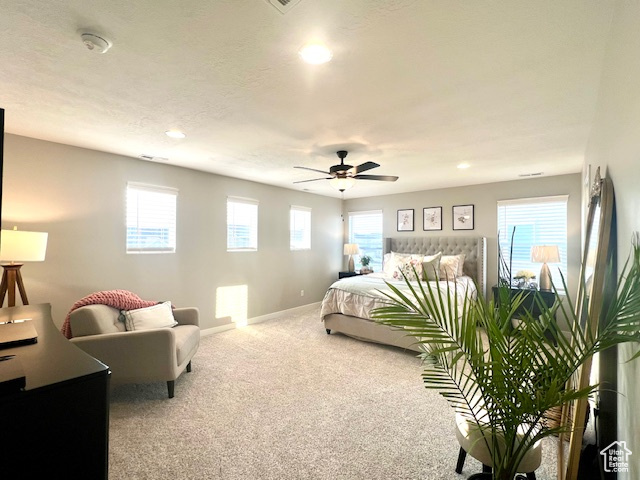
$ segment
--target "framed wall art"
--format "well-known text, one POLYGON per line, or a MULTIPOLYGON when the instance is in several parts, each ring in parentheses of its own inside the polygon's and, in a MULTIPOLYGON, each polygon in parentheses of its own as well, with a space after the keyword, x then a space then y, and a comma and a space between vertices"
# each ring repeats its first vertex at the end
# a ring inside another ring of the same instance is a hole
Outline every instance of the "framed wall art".
POLYGON ((414 209, 404 209, 397 211, 397 231, 414 231, 414 209))
POLYGON ((474 205, 458 205, 452 207, 453 211, 453 230, 474 230, 474 205))
POLYGON ((442 206, 438 207, 431 207, 423 208, 423 231, 429 231, 442 230, 442 206))

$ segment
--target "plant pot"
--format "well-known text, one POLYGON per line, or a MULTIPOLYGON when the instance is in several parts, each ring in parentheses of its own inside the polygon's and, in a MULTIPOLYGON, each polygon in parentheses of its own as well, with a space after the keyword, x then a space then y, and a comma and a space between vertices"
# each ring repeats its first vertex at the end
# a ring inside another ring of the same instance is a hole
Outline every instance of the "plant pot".
MULTIPOLYGON (((468 480, 493 480, 493 476, 492 473, 478 473, 468 477, 468 480)), ((526 475, 521 474, 517 474, 514 478, 514 480, 527 480, 527 479, 526 475)))

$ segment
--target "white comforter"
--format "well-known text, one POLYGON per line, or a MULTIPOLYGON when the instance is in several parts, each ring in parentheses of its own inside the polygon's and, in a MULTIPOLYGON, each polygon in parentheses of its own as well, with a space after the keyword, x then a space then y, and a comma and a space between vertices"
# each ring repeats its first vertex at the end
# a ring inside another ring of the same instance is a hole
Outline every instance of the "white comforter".
MULTIPOLYGON (((366 275, 360 275, 339 280, 332 284, 326 293, 321 306, 321 319, 330 314, 337 313, 368 319, 372 319, 371 312, 375 309, 389 304, 389 299, 381 292, 392 293, 391 289, 386 285, 385 281, 389 282, 404 292, 410 292, 405 282, 392 279, 382 274, 375 273, 366 275)), ((461 305, 465 295, 476 296, 476 287, 471 278, 466 276, 457 278, 455 282, 442 281, 438 282, 430 282, 433 288, 439 288, 446 291, 448 282, 451 293, 455 292, 461 305)))

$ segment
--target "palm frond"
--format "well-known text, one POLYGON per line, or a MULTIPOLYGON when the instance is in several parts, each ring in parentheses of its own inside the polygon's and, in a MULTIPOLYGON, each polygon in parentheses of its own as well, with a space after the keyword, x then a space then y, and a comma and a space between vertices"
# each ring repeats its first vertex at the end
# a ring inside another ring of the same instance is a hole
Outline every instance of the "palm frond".
MULTIPOLYGON (((640 247, 634 245, 633 256, 625 266, 613 300, 609 306, 604 327, 595 333, 579 322, 582 312, 576 312, 570 298, 549 307, 539 298, 534 297, 535 304, 541 315, 535 318, 527 310, 519 315, 520 325, 513 331, 510 320, 523 308, 524 294, 511 295, 510 285, 502 281, 498 286, 497 302, 485 300, 480 293, 476 299, 459 289, 454 282, 410 282, 405 275, 403 289, 388 283, 389 292, 382 292, 388 301, 388 305, 373 312, 374 321, 403 331, 414 338, 424 351, 422 379, 425 387, 439 392, 457 412, 476 423, 486 434, 483 438, 493 456, 494 467, 508 472, 516 468, 526 451, 537 441, 550 435, 571 430, 567 424, 551 425, 547 414, 551 409, 592 394, 597 386, 591 385, 582 389, 571 387, 567 383, 593 354, 621 343, 640 340, 640 247), (559 328, 557 317, 569 318, 568 332, 559 328)), ((586 290, 586 282, 581 278, 579 289, 582 295, 586 290)), ((500 263, 502 269, 508 268, 502 257, 500 263)), ((565 277, 561 276, 563 287, 567 291, 565 277)), ((631 358, 640 357, 640 351, 631 358)))

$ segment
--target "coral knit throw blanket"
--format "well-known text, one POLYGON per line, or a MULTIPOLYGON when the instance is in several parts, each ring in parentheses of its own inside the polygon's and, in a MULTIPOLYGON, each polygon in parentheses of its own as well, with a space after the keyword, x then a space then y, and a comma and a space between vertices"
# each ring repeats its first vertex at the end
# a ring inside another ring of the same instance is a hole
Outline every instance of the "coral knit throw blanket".
POLYGON ((128 310, 152 306, 160 303, 156 301, 149 301, 143 300, 134 293, 124 290, 110 290, 108 291, 101 291, 93 293, 77 301, 72 307, 66 317, 61 330, 62 334, 68 339, 72 338, 70 322, 70 314, 75 310, 81 307, 94 304, 102 304, 122 310, 128 310))

